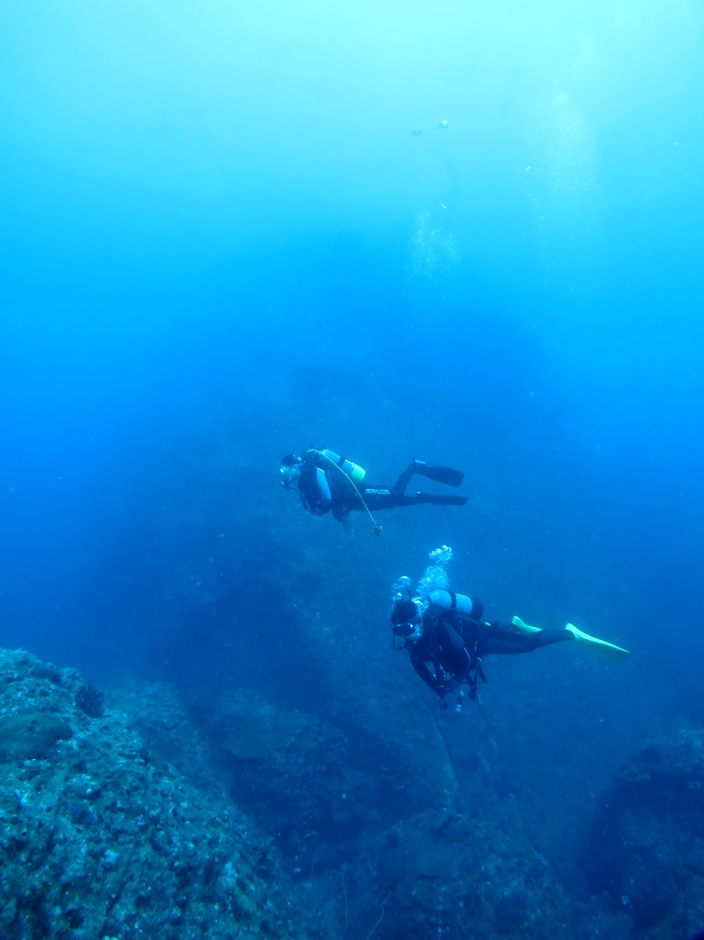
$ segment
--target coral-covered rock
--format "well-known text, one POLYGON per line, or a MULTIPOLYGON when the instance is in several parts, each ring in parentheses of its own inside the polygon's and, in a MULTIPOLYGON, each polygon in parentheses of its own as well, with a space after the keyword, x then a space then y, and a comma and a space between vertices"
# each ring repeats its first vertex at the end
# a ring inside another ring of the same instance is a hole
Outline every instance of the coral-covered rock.
POLYGON ((274 936, 286 935, 256 868, 261 851, 234 829, 225 802, 202 792, 165 761, 152 761, 142 739, 123 713, 107 709, 102 717, 90 717, 80 703, 80 690, 86 687, 78 672, 48 667, 24 651, 0 652, 0 936, 82 938, 157 936, 161 938, 245 938, 265 931, 274 936))

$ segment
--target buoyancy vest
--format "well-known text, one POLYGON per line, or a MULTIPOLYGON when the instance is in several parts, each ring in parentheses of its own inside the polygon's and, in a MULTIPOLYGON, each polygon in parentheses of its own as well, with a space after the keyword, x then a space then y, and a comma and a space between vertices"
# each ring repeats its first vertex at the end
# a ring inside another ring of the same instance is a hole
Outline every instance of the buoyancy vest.
POLYGON ((433 666, 438 677, 445 677, 445 671, 441 665, 437 633, 438 627, 443 627, 455 652, 465 651, 468 658, 467 669, 463 676, 454 677, 460 682, 467 681, 470 686, 470 699, 477 695, 478 680, 486 682, 478 652, 480 645, 480 634, 483 628, 482 623, 471 616, 473 608, 472 600, 467 596, 447 590, 435 590, 428 595, 429 605, 427 610, 430 647, 432 655, 433 666), (476 679, 472 674, 475 670, 477 674, 476 679))
POLYGON ((318 515, 328 512, 331 506, 346 502, 358 494, 355 481, 363 478, 365 471, 345 458, 341 457, 328 450, 320 451, 311 448, 304 453, 302 460, 303 464, 299 487, 302 501, 308 510, 318 515))

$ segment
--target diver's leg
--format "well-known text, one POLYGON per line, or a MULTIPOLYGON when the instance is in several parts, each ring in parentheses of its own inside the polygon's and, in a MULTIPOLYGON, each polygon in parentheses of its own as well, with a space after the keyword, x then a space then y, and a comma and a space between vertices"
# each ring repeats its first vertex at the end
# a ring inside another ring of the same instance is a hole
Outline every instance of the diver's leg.
POLYGON ((542 647, 551 645, 562 642, 566 640, 565 630, 540 630, 542 631, 527 635, 529 651, 542 647))
POLYGON ((422 461, 414 460, 401 474, 392 489, 394 493, 403 494, 413 474, 419 474, 429 479, 454 487, 460 486, 463 480, 464 474, 460 471, 449 468, 429 466, 422 461))
POLYGON ((438 505, 449 505, 458 506, 465 505, 468 501, 468 497, 465 497, 419 493, 412 495, 405 495, 394 492, 395 487, 375 486, 362 486, 360 490, 360 496, 356 495, 346 503, 348 510, 373 512, 388 509, 428 503, 438 505))
MULTIPOLYGON (((444 496, 420 493, 410 496, 395 493, 388 488, 377 487, 361 491, 365 503, 371 512, 387 509, 429 503, 440 505, 454 505, 459 506, 467 503, 468 497, 444 496)), ((363 510, 364 506, 358 498, 350 507, 355 510, 363 510)))
POLYGON ((406 505, 410 505, 418 501, 416 497, 407 497, 397 490, 399 482, 404 489, 412 474, 412 466, 401 475, 395 486, 367 484, 362 485, 359 489, 359 493, 349 503, 351 510, 364 511, 366 506, 371 512, 406 505))
POLYGON ((531 633, 524 633, 511 627, 495 626, 491 625, 486 628, 483 654, 496 654, 500 655, 526 653, 541 647, 550 645, 570 639, 570 634, 563 630, 541 630, 531 633))
MULTIPOLYGON (((587 647, 592 651, 614 662, 624 662, 630 654, 626 649, 585 633, 573 625, 568 623, 564 629, 574 637, 576 642, 587 647)), ((511 622, 523 632, 528 633, 534 633, 543 632, 538 628, 525 624, 519 617, 514 616, 511 622)))
MULTIPOLYGON (((362 487, 360 491, 362 498, 368 509, 372 512, 392 508, 402 504, 406 497, 395 494, 392 487, 384 486, 371 486, 367 487, 362 487)), ((358 497, 352 506, 353 509, 364 511, 364 505, 358 497)))
POLYGON ((463 480, 464 476, 462 471, 444 467, 429 466, 422 461, 414 461, 413 466, 415 472, 437 482, 445 484, 454 487, 460 486, 463 480))
POLYGON ((393 493, 400 495, 404 494, 405 490, 413 475, 417 473, 437 482, 456 487, 462 484, 464 474, 460 471, 448 468, 429 466, 422 461, 418 461, 414 459, 401 474, 392 488, 393 493))
POLYGON ((468 497, 453 496, 447 495, 439 495, 422 493, 418 493, 413 496, 403 498, 409 501, 401 505, 411 505, 423 503, 428 503, 438 505, 453 505, 458 506, 465 505, 468 501, 468 497))
POLYGON ((414 460, 400 475, 396 482, 391 489, 392 493, 399 495, 404 494, 406 488, 412 477, 416 471, 416 465, 414 460))

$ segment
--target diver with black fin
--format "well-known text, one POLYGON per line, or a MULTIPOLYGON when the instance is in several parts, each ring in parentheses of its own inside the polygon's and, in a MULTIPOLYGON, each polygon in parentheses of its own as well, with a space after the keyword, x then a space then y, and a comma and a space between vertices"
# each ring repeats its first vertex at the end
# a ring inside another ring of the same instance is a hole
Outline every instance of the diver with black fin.
POLYGON ((452 556, 452 550, 446 545, 430 553, 431 561, 413 596, 410 578, 404 576, 393 586, 391 618, 394 648, 408 650, 412 666, 423 682, 439 696, 442 707, 447 708, 447 696, 457 692, 456 710, 460 711, 463 694, 462 685, 468 684, 470 699, 476 698, 486 678, 482 666, 484 656, 523 653, 565 641, 576 642, 595 653, 613 662, 624 662, 630 653, 621 647, 585 633, 569 622, 563 630, 545 630, 528 625, 515 615, 510 625, 483 621, 483 602, 450 590, 445 566, 452 556))
POLYGON ((380 534, 381 528, 373 517, 373 512, 386 509, 428 503, 439 505, 465 505, 469 499, 465 496, 438 495, 420 492, 410 495, 405 492, 412 477, 417 474, 437 482, 454 487, 460 486, 465 475, 460 471, 443 467, 430 466, 422 461, 413 460, 393 485, 365 483, 366 471, 351 461, 327 449, 321 450, 310 448, 301 456, 287 454, 282 460, 281 471, 283 488, 297 490, 304 508, 316 516, 331 512, 338 521, 345 523, 351 511, 367 512, 374 526, 375 534, 380 534))

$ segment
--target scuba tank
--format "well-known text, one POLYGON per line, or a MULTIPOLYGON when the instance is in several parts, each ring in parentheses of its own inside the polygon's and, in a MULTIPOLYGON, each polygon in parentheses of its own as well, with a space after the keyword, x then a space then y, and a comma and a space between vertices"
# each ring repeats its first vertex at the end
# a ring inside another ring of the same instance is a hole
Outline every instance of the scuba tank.
POLYGON ((316 480, 319 492, 321 497, 325 502, 329 503, 332 498, 330 488, 325 473, 321 468, 317 467, 316 470, 316 480))
POLYGON ((366 471, 360 466, 328 449, 320 451, 326 458, 337 466, 348 477, 356 484, 360 484, 366 475, 366 471))
POLYGON ((466 595, 459 594, 446 590, 434 590, 428 595, 429 605, 445 610, 452 611, 469 616, 471 615, 473 608, 472 600, 466 595))

